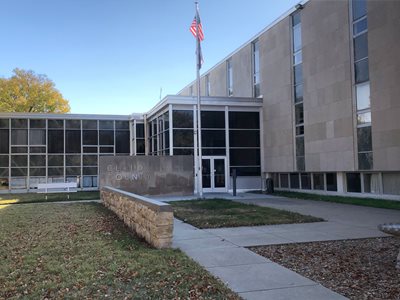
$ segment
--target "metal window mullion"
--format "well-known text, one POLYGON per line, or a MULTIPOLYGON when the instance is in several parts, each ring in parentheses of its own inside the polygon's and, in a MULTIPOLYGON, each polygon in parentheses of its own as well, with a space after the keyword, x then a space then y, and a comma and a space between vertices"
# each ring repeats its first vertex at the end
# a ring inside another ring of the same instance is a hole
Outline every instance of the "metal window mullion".
POLYGON ((11 142, 12 144, 11 138, 12 140, 11 133, 12 135, 11 126, 11 119, 8 119, 9 123, 9 167, 8 165, 9 173, 9 191, 11 191, 11 153, 12 155, 11 150, 11 142))
POLYGON ((67 120, 63 119, 63 123, 64 137, 64 142, 63 159, 63 172, 64 182, 65 180, 65 173, 66 157, 66 147, 67 149, 66 144, 66 121, 67 120))
POLYGON ((27 191, 29 191, 30 187, 30 120, 28 117, 27 122, 27 145, 28 143, 27 148, 27 175, 26 179, 27 191))

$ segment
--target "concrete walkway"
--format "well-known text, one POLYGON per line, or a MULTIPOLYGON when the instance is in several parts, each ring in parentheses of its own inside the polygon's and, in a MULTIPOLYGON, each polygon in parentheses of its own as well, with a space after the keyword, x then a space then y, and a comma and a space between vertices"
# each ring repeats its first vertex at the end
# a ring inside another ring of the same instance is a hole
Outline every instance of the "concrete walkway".
POLYGON ((210 229, 201 230, 176 219, 175 221, 173 246, 179 248, 213 274, 218 277, 242 297, 246 299, 344 299, 346 298, 324 287, 319 284, 252 252, 243 247, 263 245, 362 238, 388 236, 375 228, 378 224, 388 222, 398 222, 400 218, 400 211, 373 208, 323 202, 311 201, 252 194, 242 194, 233 199, 237 201, 288 210, 324 218, 326 222, 299 224, 210 229))

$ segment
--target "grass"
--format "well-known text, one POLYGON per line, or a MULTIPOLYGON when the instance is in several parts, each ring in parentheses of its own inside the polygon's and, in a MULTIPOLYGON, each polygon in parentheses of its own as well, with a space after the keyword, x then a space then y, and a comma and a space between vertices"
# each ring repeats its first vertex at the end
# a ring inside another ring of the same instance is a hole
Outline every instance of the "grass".
POLYGON ((237 295, 230 291, 221 283, 180 251, 171 249, 163 250, 152 249, 132 235, 117 217, 99 204, 85 204, 0 205, 0 299, 20 298, 25 299, 97 299, 106 297, 110 299, 240 299, 237 295))
POLYGON ((175 218, 176 217, 190 224, 199 228, 214 228, 229 227, 248 226, 263 225, 284 224, 314 222, 323 221, 323 219, 311 216, 307 216, 296 213, 271 208, 258 206, 249 204, 245 204, 223 199, 208 199, 206 200, 194 200, 178 201, 168 202, 173 206, 175 218))
POLYGON ((67 193, 51 193, 47 194, 47 200, 45 194, 39 193, 32 193, 10 194, 0 194, 0 205, 9 204, 31 203, 48 202, 68 201, 85 200, 99 200, 100 196, 99 191, 87 191, 83 192, 81 191, 77 191, 79 192, 69 193, 69 200, 67 193))
POLYGON ((273 195, 281 196, 290 198, 305 199, 307 200, 322 201, 349 204, 363 206, 400 210, 400 201, 394 201, 381 199, 367 198, 346 197, 340 196, 320 195, 316 194, 302 193, 296 192, 276 191, 273 195))

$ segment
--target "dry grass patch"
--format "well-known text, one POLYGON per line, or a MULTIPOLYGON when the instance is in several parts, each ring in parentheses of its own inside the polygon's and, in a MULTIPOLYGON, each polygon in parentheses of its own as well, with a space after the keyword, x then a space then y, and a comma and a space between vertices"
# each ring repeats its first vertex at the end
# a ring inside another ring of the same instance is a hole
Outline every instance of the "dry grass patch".
POLYGON ((211 228, 232 227, 245 226, 268 225, 283 224, 302 223, 324 221, 323 219, 304 215, 297 213, 249 204, 245 204, 223 199, 207 199, 203 200, 189 200, 168 202, 173 206, 175 218, 176 217, 198 228, 211 228))
POLYGON ((69 193, 69 200, 67 193, 51 193, 47 194, 47 200, 46 198, 46 194, 42 193, 29 193, 11 194, 13 193, 7 194, 0 194, 0 205, 13 204, 31 203, 48 202, 71 201, 84 200, 100 200, 100 195, 99 191, 79 191, 77 192, 73 192, 69 193))
POLYGON ((228 290, 225 286, 180 251, 176 250, 157 250, 151 248, 130 233, 120 220, 100 204, 28 204, 26 205, 9 205, 0 210, 0 299, 20 298, 39 299, 62 299, 66 298, 83 299, 95 299, 107 297, 111 299, 240 299, 237 295, 228 290))

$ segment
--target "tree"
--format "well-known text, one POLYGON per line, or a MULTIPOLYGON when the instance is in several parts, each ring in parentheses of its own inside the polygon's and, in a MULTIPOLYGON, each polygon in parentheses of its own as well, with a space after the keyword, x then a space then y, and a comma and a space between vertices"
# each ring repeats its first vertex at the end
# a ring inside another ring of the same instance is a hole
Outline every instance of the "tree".
POLYGON ((69 101, 63 98, 62 94, 55 88, 55 84, 45 75, 36 74, 35 72, 22 70, 17 68, 13 70, 13 76, 9 78, 0 78, 0 112, 18 112, 41 113, 66 113, 70 111, 69 101))

